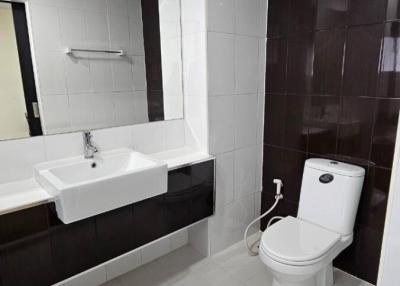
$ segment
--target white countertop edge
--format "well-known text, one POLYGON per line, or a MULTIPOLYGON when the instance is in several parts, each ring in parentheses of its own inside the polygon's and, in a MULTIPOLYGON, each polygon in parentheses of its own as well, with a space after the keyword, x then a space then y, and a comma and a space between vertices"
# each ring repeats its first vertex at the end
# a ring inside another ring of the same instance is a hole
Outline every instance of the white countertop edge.
MULTIPOLYGON (((0 215, 2 215, 13 212, 29 208, 52 201, 53 197, 38 184, 34 178, 21 180, 0 184, 0 215)), ((168 164, 168 170, 173 170, 185 166, 209 160, 216 158, 215 157, 206 153, 186 147, 180 148, 152 154, 148 154, 148 155, 168 164)))

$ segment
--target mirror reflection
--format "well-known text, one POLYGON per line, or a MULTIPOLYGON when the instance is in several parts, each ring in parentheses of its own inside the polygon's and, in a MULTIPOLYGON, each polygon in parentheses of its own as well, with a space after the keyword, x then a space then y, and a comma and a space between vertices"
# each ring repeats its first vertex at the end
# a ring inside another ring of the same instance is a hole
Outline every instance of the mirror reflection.
POLYGON ((0 140, 87 130, 182 118, 183 112, 181 43, 180 0, 171 0, 35 1, 30 0, 29 6, 22 3, 0 2, 0 87, 0 140))

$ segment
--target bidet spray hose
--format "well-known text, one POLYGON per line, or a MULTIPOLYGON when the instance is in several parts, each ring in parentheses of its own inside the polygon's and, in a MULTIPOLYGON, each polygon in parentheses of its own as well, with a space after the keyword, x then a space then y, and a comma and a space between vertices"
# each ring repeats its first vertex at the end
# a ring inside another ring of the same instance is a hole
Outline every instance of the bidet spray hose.
MULTIPOLYGON (((256 252, 251 249, 254 244, 254 242, 252 246, 249 246, 247 239, 248 237, 248 232, 253 225, 257 222, 262 219, 274 210, 277 205, 282 198, 283 200, 283 196, 281 193, 281 189, 283 185, 282 181, 278 179, 274 179, 273 183, 277 185, 277 186, 275 201, 271 208, 267 210, 267 211, 257 218, 252 221, 247 227, 244 234, 244 242, 249 254, 252 256, 254 256, 258 255, 258 252, 256 252)), ((271 219, 275 219, 278 217, 275 217, 271 219)))

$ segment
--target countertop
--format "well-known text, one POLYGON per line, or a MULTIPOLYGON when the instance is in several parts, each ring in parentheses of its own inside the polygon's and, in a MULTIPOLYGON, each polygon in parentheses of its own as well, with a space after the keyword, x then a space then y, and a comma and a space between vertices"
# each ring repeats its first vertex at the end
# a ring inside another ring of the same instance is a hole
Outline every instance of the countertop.
MULTIPOLYGON (((52 196, 39 185, 34 178, 22 180, 0 184, 0 215, 32 207, 37 205, 46 203, 53 200, 52 196)), ((208 154, 186 147, 182 147, 182 148, 170 150, 148 155, 168 164, 168 170, 176 169, 180 167, 213 159, 214 157, 208 154)))

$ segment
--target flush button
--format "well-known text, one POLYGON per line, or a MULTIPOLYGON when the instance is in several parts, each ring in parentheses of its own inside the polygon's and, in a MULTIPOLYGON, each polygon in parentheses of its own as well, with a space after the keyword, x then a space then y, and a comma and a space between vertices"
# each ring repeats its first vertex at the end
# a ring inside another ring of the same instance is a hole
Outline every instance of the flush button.
POLYGON ((334 161, 330 161, 330 164, 336 165, 340 164, 338 162, 334 161))
POLYGON ((324 184, 327 184, 333 181, 334 180, 334 176, 331 174, 324 174, 319 177, 319 181, 324 184))

